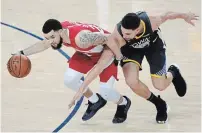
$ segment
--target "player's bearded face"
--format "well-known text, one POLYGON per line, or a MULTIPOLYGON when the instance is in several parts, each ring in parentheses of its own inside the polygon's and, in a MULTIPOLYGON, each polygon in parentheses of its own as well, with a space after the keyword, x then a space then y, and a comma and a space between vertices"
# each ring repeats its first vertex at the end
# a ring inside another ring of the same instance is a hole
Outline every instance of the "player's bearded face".
POLYGON ((58 44, 51 45, 54 50, 60 49, 62 46, 63 40, 60 36, 60 40, 58 44))
POLYGON ((55 50, 60 49, 62 46, 63 40, 59 34, 58 32, 54 32, 53 30, 47 34, 44 34, 45 38, 48 40, 51 45, 51 47, 55 50))

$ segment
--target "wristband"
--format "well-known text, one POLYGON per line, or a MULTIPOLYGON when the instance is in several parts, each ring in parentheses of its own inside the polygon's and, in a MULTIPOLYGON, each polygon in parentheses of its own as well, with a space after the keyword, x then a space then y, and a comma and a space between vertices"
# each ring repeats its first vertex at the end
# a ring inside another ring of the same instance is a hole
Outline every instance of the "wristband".
POLYGON ((20 53, 24 55, 23 49, 22 51, 21 49, 20 53))

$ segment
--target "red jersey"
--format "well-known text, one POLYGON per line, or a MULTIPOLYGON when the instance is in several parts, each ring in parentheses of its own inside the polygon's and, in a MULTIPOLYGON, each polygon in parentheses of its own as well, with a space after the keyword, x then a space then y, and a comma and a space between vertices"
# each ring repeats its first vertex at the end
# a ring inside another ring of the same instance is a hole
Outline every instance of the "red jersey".
POLYGON ((63 43, 64 45, 68 47, 72 47, 77 51, 79 51, 85 53, 99 53, 103 50, 103 46, 101 45, 95 46, 91 46, 87 48, 81 48, 76 45, 75 38, 78 33, 83 30, 88 30, 92 32, 96 32, 109 33, 109 32, 101 28, 100 27, 93 24, 87 24, 78 22, 74 22, 64 21, 66 22, 61 22, 62 26, 65 30, 66 27, 69 31, 69 36, 71 44, 65 43, 63 43))

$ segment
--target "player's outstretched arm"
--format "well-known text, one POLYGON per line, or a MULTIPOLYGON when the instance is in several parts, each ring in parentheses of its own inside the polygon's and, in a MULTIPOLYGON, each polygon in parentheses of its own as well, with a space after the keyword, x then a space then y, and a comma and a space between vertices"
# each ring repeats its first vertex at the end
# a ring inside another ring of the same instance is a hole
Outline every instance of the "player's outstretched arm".
POLYGON ((84 89, 97 77, 109 64, 110 63, 114 60, 114 56, 112 52, 109 48, 106 47, 101 56, 98 62, 93 69, 89 72, 85 78, 85 79, 81 86, 81 89, 84 89))
POLYGON ((16 53, 13 54, 23 54, 27 56, 41 52, 49 48, 51 45, 48 40, 42 40, 44 41, 40 41, 32 45, 27 48, 26 48, 23 50, 19 51, 16 53))
POLYGON ((185 13, 171 12, 167 12, 165 13, 164 13, 158 16, 149 16, 152 26, 152 29, 155 30, 162 24, 168 20, 181 19, 183 19, 188 23, 194 26, 196 25, 194 24, 193 20, 198 20, 198 18, 199 16, 191 12, 185 13))
POLYGON ((107 67, 112 60, 114 60, 114 56, 111 50, 107 48, 106 48, 102 54, 102 55, 99 60, 98 62, 93 69, 89 72, 85 78, 83 83, 82 84, 80 88, 73 98, 73 99, 69 105, 69 109, 70 108, 74 105, 76 101, 80 99, 80 98, 83 94, 85 90, 92 81, 107 67))

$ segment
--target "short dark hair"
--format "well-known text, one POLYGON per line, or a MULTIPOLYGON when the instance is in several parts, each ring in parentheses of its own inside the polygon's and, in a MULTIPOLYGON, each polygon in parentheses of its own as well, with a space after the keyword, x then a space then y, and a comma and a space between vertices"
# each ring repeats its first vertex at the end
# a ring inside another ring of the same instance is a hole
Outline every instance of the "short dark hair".
POLYGON ((137 14, 133 13, 129 13, 125 15, 122 19, 121 23, 122 27, 126 29, 130 29, 134 30, 139 27, 140 23, 140 19, 137 14))
POLYGON ((62 25, 61 24, 58 20, 54 19, 48 19, 44 24, 42 29, 43 33, 47 34, 48 33, 52 30, 57 31, 61 29, 62 29, 62 25))

